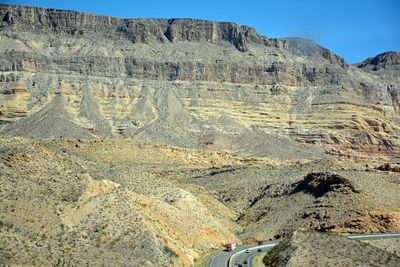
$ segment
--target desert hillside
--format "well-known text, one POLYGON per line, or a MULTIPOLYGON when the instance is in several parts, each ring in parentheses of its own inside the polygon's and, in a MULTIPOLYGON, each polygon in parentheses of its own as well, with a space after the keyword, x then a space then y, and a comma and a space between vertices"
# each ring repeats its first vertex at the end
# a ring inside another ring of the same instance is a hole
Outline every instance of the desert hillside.
MULTIPOLYGON (((295 38, 274 39, 259 35, 254 28, 233 23, 186 19, 125 19, 73 11, 0 4, 0 262, 9 265, 73 266, 80 265, 185 266, 200 265, 214 251, 221 250, 227 242, 247 243, 288 238, 299 227, 337 234, 349 233, 400 232, 400 53, 386 52, 354 65, 310 40, 295 38)), ((379 250, 378 257, 388 255, 379 250)))
POLYGON ((291 235, 289 239, 281 243, 269 253, 264 259, 265 266, 354 266, 398 266, 400 263, 400 258, 395 255, 365 244, 365 243, 343 237, 328 235, 310 231, 298 230, 291 235))
POLYGON ((116 140, 101 141, 75 140, 45 140, 39 141, 22 138, 0 138, 0 168, 1 172, 0 207, 0 262, 21 265, 55 265, 60 261, 68 265, 119 265, 132 264, 136 266, 163 266, 191 264, 202 254, 213 248, 219 248, 221 243, 239 241, 234 232, 240 232, 241 227, 235 221, 236 213, 219 202, 201 186, 181 184, 161 174, 168 169, 176 169, 199 168, 198 164, 205 168, 211 164, 241 164, 241 159, 222 153, 180 149, 156 143, 116 140), (193 161, 187 161, 186 156, 193 156, 193 161))
POLYGON ((1 239, 0 260, 8 264, 31 265, 54 265, 60 262, 73 265, 92 264, 132 264, 136 266, 149 266, 192 265, 213 249, 221 249, 226 242, 251 242, 286 238, 299 226, 326 232, 343 233, 400 232, 400 191, 399 173, 391 171, 384 171, 342 160, 290 160, 286 161, 263 158, 245 158, 218 151, 180 148, 149 141, 103 139, 38 139, 14 137, 4 137, 0 139, 1 200, 0 211, 1 239))

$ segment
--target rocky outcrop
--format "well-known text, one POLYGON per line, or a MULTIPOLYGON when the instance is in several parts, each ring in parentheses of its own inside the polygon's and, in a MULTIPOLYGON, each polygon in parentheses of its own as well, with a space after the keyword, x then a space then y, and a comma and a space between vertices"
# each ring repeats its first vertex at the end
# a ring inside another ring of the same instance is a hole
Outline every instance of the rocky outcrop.
POLYGON ((390 52, 386 52, 378 55, 374 57, 369 58, 363 62, 361 63, 356 64, 358 68, 372 68, 373 71, 376 71, 382 68, 386 69, 390 67, 400 65, 400 53, 392 51, 390 52))
POLYGON ((377 169, 382 171, 399 172, 400 174, 400 164, 388 163, 386 163, 382 165, 377 168, 377 169))
POLYGON ((339 175, 330 173, 327 173, 311 173, 304 177, 304 179, 298 183, 298 184, 291 193, 292 194, 296 193, 300 191, 304 191, 309 193, 317 197, 317 198, 322 196, 329 192, 336 193, 334 192, 347 193, 345 192, 352 193, 360 193, 351 182, 347 179, 339 175))
POLYGON ((336 232, 342 232, 361 233, 368 232, 379 233, 396 232, 400 231, 400 213, 399 209, 394 209, 390 210, 386 209, 380 209, 367 212, 361 216, 354 218, 348 219, 337 226, 336 232))
POLYGON ((0 28, 5 27, 17 28, 30 31, 35 30, 50 30, 59 33, 64 33, 74 35, 83 35, 87 32, 99 32, 107 36, 122 37, 126 38, 135 44, 141 43, 148 44, 154 42, 159 42, 164 43, 168 41, 174 43, 182 41, 218 43, 223 41, 231 43, 240 51, 244 52, 249 50, 249 44, 253 43, 277 47, 278 48, 290 48, 303 55, 312 55, 316 53, 332 62, 340 62, 345 65, 349 65, 344 60, 328 50, 321 47, 310 41, 295 38, 283 40, 275 39, 270 41, 267 37, 258 35, 254 28, 246 26, 240 26, 234 23, 228 22, 215 22, 202 20, 186 19, 125 19, 98 15, 75 11, 65 10, 46 9, 38 7, 20 6, 14 6, 2 4, 0 7, 0 28))
POLYGON ((73 36, 80 35, 84 35, 89 32, 95 32, 100 34, 107 38, 125 38, 136 44, 148 44, 158 42, 164 43, 168 41, 174 43, 182 41, 197 42, 206 42, 215 44, 221 42, 227 42, 232 44, 240 51, 244 52, 249 51, 249 44, 257 44, 280 48, 289 48, 301 55, 312 56, 317 54, 331 62, 340 63, 344 66, 349 66, 344 60, 330 51, 317 45, 311 41, 296 38, 280 39, 273 39, 269 40, 267 37, 258 35, 254 28, 246 26, 240 26, 234 23, 228 22, 215 22, 202 20, 188 19, 125 19, 92 14, 82 12, 66 10, 45 9, 39 7, 21 6, 17 6, 2 4, 0 7, 0 28, 16 28, 28 31, 34 31, 49 30, 56 33, 62 33, 69 34, 73 36))
POLYGON ((231 43, 240 51, 248 51, 248 41, 260 43, 266 42, 267 38, 258 35, 254 28, 250 28, 246 26, 240 26, 234 23, 226 22, 214 22, 201 20, 185 19, 126 19, 97 15, 74 11, 47 9, 36 7, 20 6, 0 5, 0 14, 1 20, 0 27, 8 27, 17 28, 30 31, 33 30, 50 30, 59 33, 65 33, 73 35, 82 35, 89 31, 101 32, 103 34, 126 38, 135 44, 141 43, 148 44, 154 42, 177 42, 181 41, 217 43, 223 41, 231 43))
POLYGON ((399 99, 400 91, 400 53, 396 52, 386 52, 371 58, 369 58, 363 62, 354 65, 366 72, 378 77, 384 81, 387 85, 387 91, 391 98, 393 107, 396 114, 398 117, 400 114, 400 97, 399 99))

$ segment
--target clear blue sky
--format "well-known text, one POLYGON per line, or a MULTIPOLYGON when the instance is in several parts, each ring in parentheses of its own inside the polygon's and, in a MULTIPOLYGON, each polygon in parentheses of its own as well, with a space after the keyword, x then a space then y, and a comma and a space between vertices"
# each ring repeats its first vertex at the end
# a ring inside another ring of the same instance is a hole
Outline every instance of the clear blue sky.
POLYGON ((1 3, 30 5, 43 7, 75 10, 118 17, 135 18, 194 18, 218 21, 231 21, 239 24, 255 27, 257 32, 270 38, 289 37, 299 37, 311 39, 341 56, 350 63, 359 62, 383 52, 390 51, 400 51, 400 0, 305 0, 301 1, 287 0, 219 0, 131 0, 114 0, 110 1, 102 0, 71 0, 63 1, 47 0, 0 0, 1 3))

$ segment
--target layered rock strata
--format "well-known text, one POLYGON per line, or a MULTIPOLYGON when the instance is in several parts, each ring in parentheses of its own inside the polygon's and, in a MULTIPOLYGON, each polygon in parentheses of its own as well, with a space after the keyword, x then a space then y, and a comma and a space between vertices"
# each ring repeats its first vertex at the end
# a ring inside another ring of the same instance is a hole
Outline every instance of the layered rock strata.
MULTIPOLYGON (((352 66, 335 54, 311 41, 296 38, 272 39, 258 35, 254 29, 232 23, 185 19, 123 19, 71 11, 22 6, 0 5, 0 49, 2 63, 0 67, 0 120, 2 124, 2 134, 42 137, 118 137, 156 140, 175 145, 190 147, 205 147, 262 156, 323 158, 322 151, 349 158, 365 160, 375 159, 388 160, 399 151, 399 88, 396 67, 390 68, 393 73, 380 79, 363 67, 352 66), (278 151, 282 144, 287 146, 284 153, 278 151)), ((398 66, 395 60, 390 60, 392 66, 398 66)))

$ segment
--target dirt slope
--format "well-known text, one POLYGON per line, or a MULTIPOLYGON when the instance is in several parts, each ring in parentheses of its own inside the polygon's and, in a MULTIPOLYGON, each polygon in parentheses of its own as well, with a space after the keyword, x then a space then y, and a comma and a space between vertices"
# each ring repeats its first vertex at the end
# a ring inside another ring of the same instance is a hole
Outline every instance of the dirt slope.
MULTIPOLYGON (((197 186, 183 186, 164 177, 153 174, 148 170, 173 167, 175 158, 175 165, 194 166, 184 161, 179 154, 182 150, 167 146, 148 143, 144 144, 133 142, 120 144, 129 148, 129 155, 137 155, 137 157, 127 157, 126 151, 120 150, 116 142, 95 142, 70 140, 52 141, 39 141, 18 138, 8 139, 1 138, 0 142, 1 152, 0 159, 1 203, 0 208, 1 232, 0 261, 7 264, 55 266, 58 262, 75 265, 90 264, 129 264, 145 266, 164 266, 193 264, 194 259, 210 249, 218 247, 225 242, 237 241, 234 232, 241 228, 232 221, 236 214, 209 195, 207 191, 197 186), (90 155, 91 151, 84 148, 92 145, 98 154, 90 155), (107 153, 111 146, 113 151, 107 153), (177 157, 173 151, 178 151, 177 157)), ((216 154, 193 151, 194 155, 200 155, 194 163, 208 164, 216 154)), ((239 161, 233 157, 224 161, 239 161)), ((185 157, 190 153, 184 153, 185 157)))
POLYGON ((265 266, 396 266, 400 264, 400 258, 395 255, 365 244, 359 241, 337 236, 322 234, 310 231, 298 230, 291 235, 289 239, 276 246, 264 259, 265 266))

